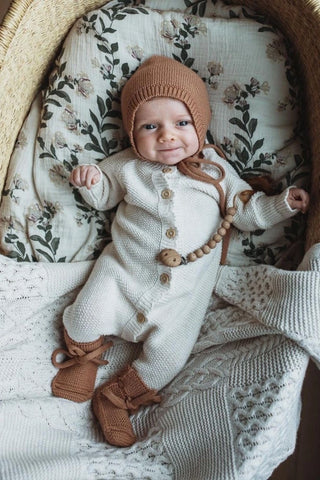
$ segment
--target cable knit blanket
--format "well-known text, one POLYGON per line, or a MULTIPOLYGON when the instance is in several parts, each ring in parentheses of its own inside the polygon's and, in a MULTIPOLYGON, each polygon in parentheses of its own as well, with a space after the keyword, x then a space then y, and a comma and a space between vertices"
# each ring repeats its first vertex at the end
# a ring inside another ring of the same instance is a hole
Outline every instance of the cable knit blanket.
MULTIPOLYGON (((163 402, 158 406, 147 407, 132 418, 139 441, 130 448, 117 449, 104 443, 88 402, 80 404, 52 397, 50 383, 56 372, 50 361, 51 351, 61 343, 61 312, 72 299, 92 268, 92 261, 71 264, 19 263, 5 257, 0 256, 0 320, 1 324, 0 377, 1 398, 0 413, 0 478, 7 480, 85 480, 112 479, 163 480, 167 479, 196 480, 266 480, 277 465, 293 451, 299 420, 301 387, 310 354, 318 362, 320 358, 319 298, 317 294, 320 286, 320 245, 315 245, 307 253, 297 272, 282 271, 270 266, 244 267, 221 267, 220 278, 200 335, 189 361, 181 373, 163 392, 163 402)), ((140 347, 115 340, 115 346, 105 354, 110 364, 99 368, 98 384, 107 379, 114 371, 136 356, 140 347)))

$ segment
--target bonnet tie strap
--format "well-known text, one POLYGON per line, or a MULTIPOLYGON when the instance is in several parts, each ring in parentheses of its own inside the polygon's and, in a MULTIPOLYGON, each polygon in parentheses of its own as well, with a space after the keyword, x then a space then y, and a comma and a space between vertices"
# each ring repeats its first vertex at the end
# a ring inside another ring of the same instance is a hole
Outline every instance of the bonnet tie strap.
POLYGON ((209 148, 213 148, 219 155, 225 159, 225 156, 221 150, 216 146, 212 144, 206 144, 203 148, 198 154, 183 160, 177 164, 178 170, 185 175, 190 177, 196 180, 201 181, 212 184, 217 188, 219 195, 219 205, 222 217, 226 212, 226 204, 225 195, 223 190, 220 184, 225 177, 225 171, 222 166, 215 162, 204 158, 202 153, 205 149, 209 148), (209 175, 200 168, 200 164, 206 164, 214 166, 220 171, 220 176, 216 179, 209 175))

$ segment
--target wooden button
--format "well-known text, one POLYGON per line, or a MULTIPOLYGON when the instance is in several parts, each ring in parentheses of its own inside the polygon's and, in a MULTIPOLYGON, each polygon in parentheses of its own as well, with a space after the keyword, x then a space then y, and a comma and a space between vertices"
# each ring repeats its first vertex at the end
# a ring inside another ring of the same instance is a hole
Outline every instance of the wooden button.
POLYGON ((172 191, 169 189, 164 189, 161 193, 161 197, 164 199, 170 199, 172 195, 172 191))
POLYGON ((139 312, 137 315, 137 322, 141 324, 145 323, 146 322, 146 318, 142 312, 139 312))
POLYGON ((166 236, 171 239, 173 239, 176 235, 176 230, 172 227, 170 227, 170 228, 166 230, 166 236))
POLYGON ((168 167, 166 167, 162 169, 162 172, 166 174, 169 173, 173 172, 172 171, 172 168, 168 167))
POLYGON ((169 283, 170 282, 170 278, 169 274, 165 273, 162 273, 160 276, 160 280, 161 284, 163 284, 164 285, 169 283))

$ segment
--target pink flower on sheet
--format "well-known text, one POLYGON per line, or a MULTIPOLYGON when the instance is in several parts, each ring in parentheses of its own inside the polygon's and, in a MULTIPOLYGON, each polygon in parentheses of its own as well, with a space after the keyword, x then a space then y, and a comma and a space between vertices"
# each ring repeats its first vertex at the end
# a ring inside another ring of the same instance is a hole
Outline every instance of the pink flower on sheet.
POLYGON ((141 61, 143 59, 144 55, 144 50, 140 47, 137 45, 136 45, 132 47, 128 47, 127 49, 132 58, 136 59, 139 61, 141 61))
POLYGON ((234 83, 234 84, 226 88, 224 92, 225 97, 224 95, 223 101, 229 106, 232 107, 234 104, 239 98, 240 92, 241 92, 241 88, 238 84, 234 83))
POLYGON ((194 35, 195 34, 199 35, 200 33, 204 35, 208 34, 207 33, 207 27, 204 22, 203 22, 199 16, 191 15, 187 15, 189 16, 184 17, 185 22, 190 26, 190 31, 192 31, 194 35))
POLYGON ((27 218, 31 221, 31 222, 36 223, 41 219, 43 213, 39 205, 40 204, 34 204, 34 205, 30 207, 30 211, 27 218))
POLYGON ((274 42, 268 44, 266 50, 267 57, 271 60, 275 62, 279 62, 283 61, 286 57, 287 55, 286 48, 284 42, 280 39, 276 39, 272 41, 274 42))
POLYGON ((60 132, 56 132, 54 136, 54 143, 55 147, 59 149, 62 149, 68 146, 67 145, 64 135, 60 132))
POLYGON ((80 74, 80 78, 77 81, 77 90, 79 94, 86 98, 88 98, 90 95, 94 90, 94 88, 91 82, 91 81, 86 74, 80 74))
POLYGON ((77 112, 74 110, 72 105, 67 105, 64 109, 63 113, 62 114, 62 119, 66 125, 67 129, 71 131, 77 132, 78 128, 78 125, 77 112))
POLYGON ((250 80, 250 90, 251 94, 259 94, 261 91, 267 95, 270 90, 269 82, 265 81, 261 84, 260 83, 256 78, 252 77, 250 80))
POLYGON ((213 75, 216 76, 221 75, 219 74, 223 73, 223 66, 219 63, 218 63, 211 61, 212 62, 208 62, 207 67, 209 74, 213 76, 213 75))
POLYGON ((207 67, 209 74, 208 84, 209 84, 211 88, 216 89, 218 88, 218 83, 214 77, 218 77, 222 72, 223 74, 223 66, 219 63, 214 62, 212 61, 213 62, 208 62, 207 67))
POLYGON ((177 20, 173 19, 169 20, 164 20, 161 27, 160 34, 167 42, 172 43, 174 39, 178 37, 179 36, 179 32, 181 25, 177 20))

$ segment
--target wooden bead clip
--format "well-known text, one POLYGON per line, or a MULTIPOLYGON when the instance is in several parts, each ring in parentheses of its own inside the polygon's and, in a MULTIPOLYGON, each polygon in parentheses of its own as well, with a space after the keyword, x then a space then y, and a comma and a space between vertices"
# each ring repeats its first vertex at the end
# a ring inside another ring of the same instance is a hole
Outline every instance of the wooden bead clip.
POLYGON ((179 254, 176 250, 172 249, 165 249, 160 252, 158 256, 159 261, 164 265, 170 267, 176 267, 182 264, 186 264, 190 262, 193 262, 205 255, 209 254, 211 250, 215 248, 217 244, 221 242, 227 231, 231 226, 236 211, 236 207, 231 207, 227 209, 227 213, 225 217, 224 217, 218 230, 210 239, 206 244, 201 247, 190 253, 185 257, 179 254))

